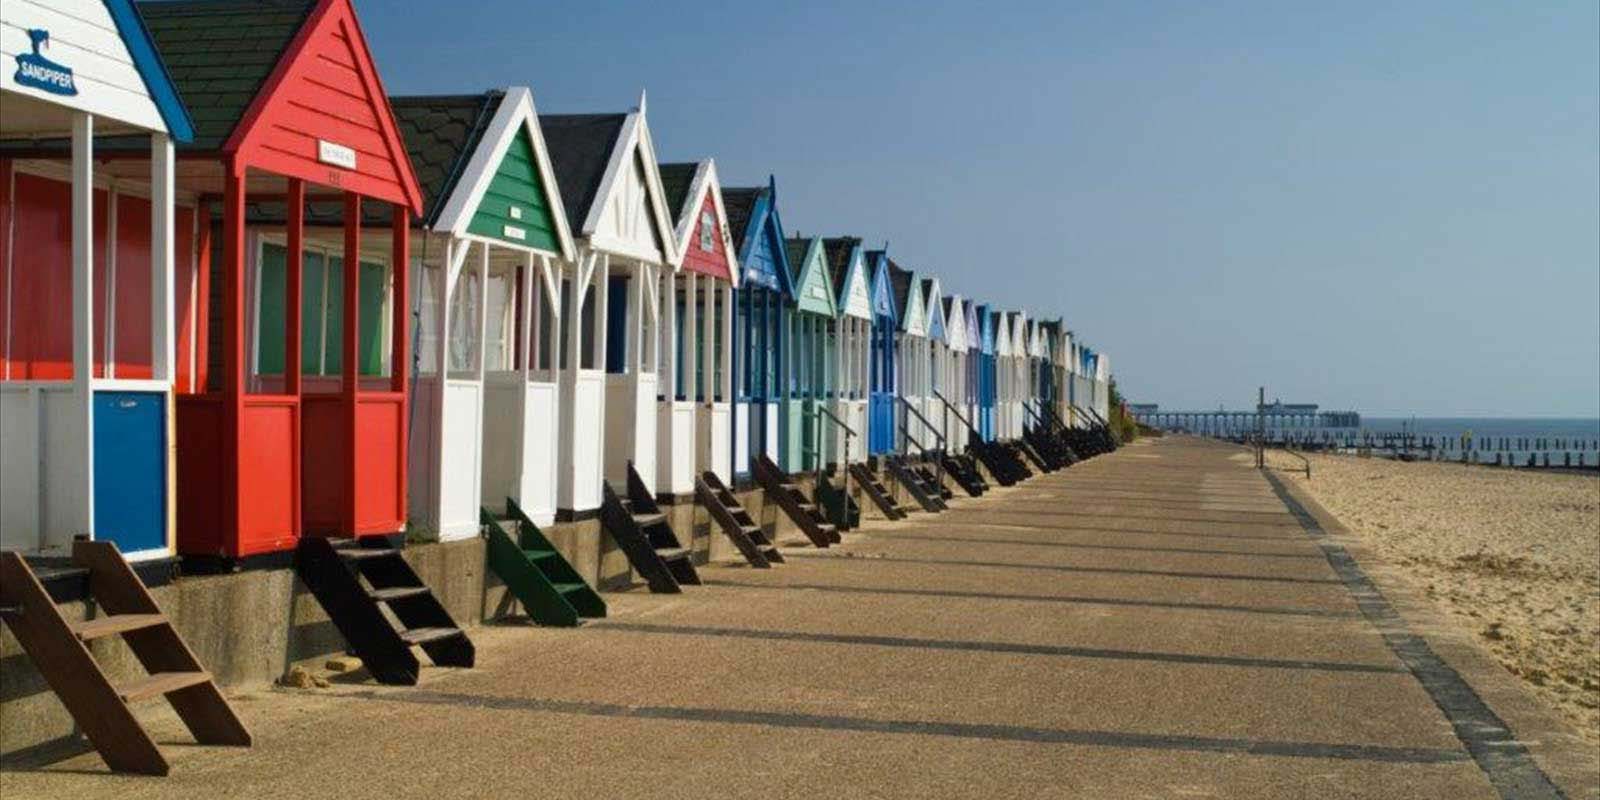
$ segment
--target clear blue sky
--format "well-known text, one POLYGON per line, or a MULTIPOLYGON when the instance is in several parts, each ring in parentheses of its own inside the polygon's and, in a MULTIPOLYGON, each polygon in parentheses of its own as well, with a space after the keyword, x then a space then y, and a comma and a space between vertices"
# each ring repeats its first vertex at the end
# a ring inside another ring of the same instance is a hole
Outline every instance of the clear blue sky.
POLYGON ((526 83, 544 112, 625 111, 648 88, 650 121, 663 160, 716 158, 727 183, 754 183, 774 172, 789 230, 887 239, 899 262, 941 275, 948 290, 1064 319, 1084 340, 1108 353, 1126 395, 1172 407, 1245 406, 1263 382, 1274 396, 1376 413, 1600 416, 1600 16, 1595 2, 1213 3, 699 3, 356 0, 390 92, 436 94, 526 83))

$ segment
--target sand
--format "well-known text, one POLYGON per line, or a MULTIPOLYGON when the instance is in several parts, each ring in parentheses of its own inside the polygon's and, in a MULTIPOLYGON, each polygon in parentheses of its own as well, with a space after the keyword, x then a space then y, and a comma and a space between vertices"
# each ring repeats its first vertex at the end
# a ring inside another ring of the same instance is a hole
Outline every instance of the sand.
MULTIPOLYGON (((1312 455, 1312 479, 1280 472, 1303 486, 1425 597, 1431 600, 1540 697, 1576 724, 1586 738, 1600 743, 1600 476, 1530 472, 1440 463, 1406 463, 1354 456, 1312 455)), ((1279 452, 1270 463, 1276 466, 1298 465, 1298 461, 1279 452)))

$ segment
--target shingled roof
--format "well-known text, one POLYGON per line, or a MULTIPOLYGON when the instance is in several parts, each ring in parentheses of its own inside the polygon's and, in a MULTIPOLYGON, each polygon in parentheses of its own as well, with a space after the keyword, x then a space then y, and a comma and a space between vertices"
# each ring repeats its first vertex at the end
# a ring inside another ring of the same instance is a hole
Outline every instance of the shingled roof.
POLYGON ((574 236, 579 235, 604 178, 605 170, 628 115, 618 114, 539 115, 539 121, 574 236))
POLYGON ((316 0, 186 0, 179 2, 153 2, 146 0, 135 4, 195 125, 193 142, 178 146, 181 150, 218 151, 230 136, 315 5, 316 0))
POLYGON ((800 276, 799 272, 804 266, 805 259, 811 240, 807 237, 790 237, 785 239, 785 248, 789 265, 796 272, 791 277, 792 282, 796 282, 796 291, 799 291, 798 283, 800 276))
POLYGON ((730 236, 736 250, 742 251, 747 231, 755 205, 759 197, 766 191, 766 187, 742 188, 730 188, 724 187, 721 191, 725 210, 728 220, 730 236))
POLYGON ((436 221, 445 197, 452 189, 481 140, 487 126, 504 98, 504 92, 496 90, 480 94, 466 95, 391 97, 390 103, 424 196, 425 223, 430 226, 436 221))
POLYGON ((891 258, 888 263, 890 277, 897 309, 902 316, 907 312, 912 273, 908 270, 903 269, 891 258))
POLYGON ((825 238, 823 242, 825 254, 830 268, 834 294, 844 302, 843 297, 844 284, 848 276, 849 258, 854 249, 861 243, 861 239, 847 236, 825 238))
POLYGON ((659 164, 658 167, 668 209, 674 222, 682 217, 692 183, 699 165, 693 162, 659 164))

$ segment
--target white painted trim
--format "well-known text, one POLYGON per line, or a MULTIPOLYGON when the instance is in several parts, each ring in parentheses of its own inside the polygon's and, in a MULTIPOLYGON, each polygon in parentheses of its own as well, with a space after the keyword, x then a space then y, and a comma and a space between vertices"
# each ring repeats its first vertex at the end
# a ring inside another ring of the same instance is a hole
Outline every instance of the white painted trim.
MULTIPOLYGON (((559 253, 549 253, 570 261, 575 257, 575 247, 554 171, 551 165, 531 92, 527 87, 514 86, 504 89, 504 97, 454 189, 443 206, 435 229, 460 237, 466 237, 466 230, 502 159, 520 130, 529 134, 551 214, 557 229, 559 253)), ((541 248, 523 248, 536 253, 546 253, 541 248)), ((513 246, 497 240, 497 244, 513 246)))
POLYGON ((711 194, 721 234, 723 251, 729 267, 731 284, 738 287, 740 271, 736 249, 731 239, 731 233, 722 196, 720 183, 714 159, 709 158, 698 163, 685 204, 678 219, 675 236, 677 247, 675 270, 680 270, 688 252, 694 246, 692 242, 701 207, 707 194, 711 194))
POLYGON ((93 149, 94 119, 89 113, 80 112, 73 114, 71 139, 72 159, 71 205, 72 211, 71 251, 73 278, 72 303, 73 325, 73 383, 83 428, 83 440, 77 443, 84 467, 82 477, 85 501, 77 511, 76 530, 87 533, 94 531, 94 454, 92 444, 94 438, 92 381, 94 357, 93 216, 94 181, 93 149))
POLYGON ((643 111, 639 109, 629 113, 615 142, 596 196, 586 213, 580 234, 590 240, 591 247, 638 260, 680 266, 681 260, 677 253, 675 232, 667 215, 664 190, 661 184, 658 163, 643 111), (611 196, 625 182, 627 171, 635 157, 643 159, 645 183, 651 214, 663 251, 659 260, 655 253, 639 253, 627 243, 595 235, 611 196))

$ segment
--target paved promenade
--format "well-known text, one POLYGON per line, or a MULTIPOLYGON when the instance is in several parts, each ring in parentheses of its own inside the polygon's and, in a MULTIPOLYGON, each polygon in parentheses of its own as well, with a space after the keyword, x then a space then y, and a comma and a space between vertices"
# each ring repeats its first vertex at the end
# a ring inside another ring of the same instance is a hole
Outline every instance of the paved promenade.
MULTIPOLYGON (((868 526, 831 551, 791 549, 789 563, 766 572, 722 564, 702 571, 709 583, 678 596, 610 595, 612 617, 571 631, 502 624, 474 630, 481 666, 469 671, 430 669, 415 689, 346 682, 324 690, 259 689, 237 701, 258 742, 250 752, 167 744, 173 774, 165 779, 108 776, 95 755, 0 774, 0 797, 490 798, 1248 797, 1531 798, 1597 796, 1594 759, 1504 673, 1410 602, 1321 512, 1256 472, 1238 449, 1179 438, 1145 443, 977 500, 958 498, 949 513, 868 526)), ((187 740, 169 721, 156 726, 167 743, 187 740)))

